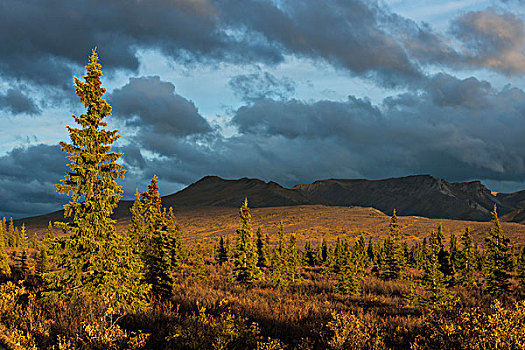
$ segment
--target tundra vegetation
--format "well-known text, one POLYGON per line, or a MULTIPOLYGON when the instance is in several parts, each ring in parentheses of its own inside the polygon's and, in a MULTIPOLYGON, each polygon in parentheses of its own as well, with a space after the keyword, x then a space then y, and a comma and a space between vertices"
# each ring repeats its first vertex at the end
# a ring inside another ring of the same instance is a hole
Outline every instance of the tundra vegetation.
POLYGON ((298 247, 295 232, 287 232, 281 222, 276 236, 265 233, 266 227, 258 227, 254 234, 248 198, 240 205, 238 230, 210 244, 184 239, 172 208, 165 208, 161 202, 157 177, 153 177, 145 192, 136 191, 131 223, 125 231, 117 232, 112 215, 122 192, 116 181, 125 174, 118 160, 122 154, 111 152, 111 146, 120 136, 116 130, 108 130, 105 119, 111 115, 111 106, 102 98, 105 90, 100 86, 102 73, 97 54, 93 50, 83 81, 75 79, 76 91, 87 112, 73 118, 78 127, 68 127, 71 143, 60 143, 70 161, 69 170, 57 186, 58 191, 72 197, 64 209, 68 221, 51 223, 42 238, 33 233, 30 243, 25 226, 15 227, 12 219, 0 221, 0 346, 9 349, 419 349, 525 349, 525 248, 517 249, 505 236, 494 206, 492 226, 483 245, 476 245, 467 226, 459 238, 452 234, 447 240, 441 225, 423 236, 422 242, 406 242, 394 211, 386 238, 361 236, 355 240, 338 239, 331 245, 321 236, 298 247))

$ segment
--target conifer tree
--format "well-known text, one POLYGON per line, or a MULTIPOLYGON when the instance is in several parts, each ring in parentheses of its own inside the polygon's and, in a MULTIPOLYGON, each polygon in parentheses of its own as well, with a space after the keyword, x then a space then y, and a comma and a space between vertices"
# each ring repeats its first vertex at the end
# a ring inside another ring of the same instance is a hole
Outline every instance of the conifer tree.
POLYGON ((436 243, 439 247, 438 257, 441 271, 444 275, 446 280, 450 283, 454 281, 452 278, 454 274, 453 267, 451 263, 449 251, 445 247, 445 236, 443 230, 442 224, 439 224, 437 232, 434 233, 435 237, 436 243))
POLYGON ((432 235, 429 243, 426 247, 427 253, 426 261, 424 272, 422 279, 422 284, 425 290, 425 295, 417 295, 418 303, 426 306, 439 307, 445 304, 453 298, 453 294, 447 290, 446 285, 445 277, 442 271, 439 262, 439 253, 442 247, 441 242, 438 235, 432 235))
POLYGON ((522 288, 525 288, 525 247, 522 247, 519 256, 517 263, 517 276, 520 284, 522 288))
POLYGON ((296 246, 296 237, 294 233, 291 232, 288 246, 286 252, 286 259, 285 257, 286 262, 285 264, 286 278, 290 280, 291 283, 295 283, 296 281, 300 279, 299 265, 299 261, 300 261, 298 252, 296 246))
POLYGON ((314 266, 322 265, 323 263, 322 250, 322 246, 319 244, 318 243, 315 253, 315 264, 314 266))
POLYGON ((258 259, 257 264, 257 266, 261 268, 264 267, 268 267, 269 263, 269 257, 267 256, 268 248, 267 248, 265 239, 263 237, 262 232, 260 227, 259 227, 256 232, 256 246, 258 259))
POLYGON ((409 257, 408 262, 411 267, 418 269, 422 269, 422 268, 424 264, 424 260, 422 244, 418 242, 416 242, 410 249, 409 257))
POLYGON ((316 253, 313 249, 310 241, 306 241, 304 249, 304 262, 307 266, 311 266, 312 267, 316 265, 316 253))
POLYGON ((361 292, 360 281, 362 278, 360 271, 359 273, 358 263, 351 251, 345 251, 341 269, 337 274, 338 275, 338 279, 335 285, 335 292, 346 295, 360 295, 361 292))
POLYGON ((400 279, 404 277, 406 266, 406 261, 404 252, 400 240, 400 234, 398 221, 395 209, 394 209, 389 228, 389 234, 384 244, 384 260, 382 276, 386 279, 400 279))
POLYGON ((285 247, 284 228, 282 220, 279 225, 278 238, 278 243, 274 250, 272 261, 272 279, 274 283, 278 287, 283 288, 287 287, 289 281, 286 278, 286 266, 285 253, 286 255, 285 247))
POLYGON ((13 221, 13 220, 12 216, 10 219, 8 231, 7 235, 8 239, 8 246, 11 247, 16 247, 16 241, 17 241, 15 229, 13 221))
POLYGON ((195 280, 207 280, 208 278, 208 273, 206 269, 201 245, 198 243, 194 251, 194 261, 192 271, 191 278, 195 280))
POLYGON ((363 235, 360 235, 360 237, 356 242, 354 246, 355 256, 355 258, 358 262, 358 264, 364 267, 368 267, 370 263, 370 261, 368 257, 367 248, 365 239, 363 235))
POLYGON ((467 227, 461 238, 463 247, 460 255, 459 264, 459 269, 461 277, 461 283, 465 286, 472 286, 475 282, 475 278, 474 273, 476 269, 476 258, 474 250, 473 242, 469 227, 467 227))
POLYGON ((328 255, 328 248, 327 243, 325 238, 323 237, 321 248, 322 254, 322 263, 326 262, 328 255))
POLYGON ((237 238, 233 261, 234 263, 234 275, 237 281, 247 284, 250 284, 262 278, 262 274, 257 264, 257 253, 252 240, 251 219, 250 211, 248 207, 247 199, 246 198, 239 211, 240 221, 240 227, 237 231, 237 238))
POLYGON ((20 232, 20 236, 19 245, 17 245, 23 249, 27 249, 28 247, 28 238, 26 232, 25 224, 22 224, 20 232))
POLYGON ((329 266, 330 268, 330 272, 335 273, 339 273, 343 266, 346 258, 345 256, 345 252, 343 244, 339 238, 339 236, 336 241, 333 260, 331 262, 333 263, 329 266))
POLYGON ((130 208, 131 216, 131 222, 128 228, 128 234, 133 243, 134 249, 136 254, 143 255, 143 248, 145 247, 147 239, 145 231, 145 222, 143 205, 140 199, 140 194, 137 188, 135 194, 135 199, 131 209, 130 208))
POLYGON ((454 233, 451 233, 450 236, 449 244, 450 260, 451 266, 453 271, 456 271, 458 268, 460 263, 459 260, 459 253, 457 243, 457 239, 454 233))
POLYGON ((34 233, 33 236, 32 241, 31 239, 30 247, 34 249, 39 249, 39 246, 40 242, 36 233, 34 233))
POLYGON ((509 271, 515 272, 517 267, 517 264, 519 256, 519 250, 517 255, 516 253, 514 244, 511 248, 510 254, 509 257, 509 271))
POLYGON ((5 223, 5 216, 2 221, 0 223, 0 238, 1 242, 0 243, 3 247, 7 247, 8 243, 7 230, 5 223))
POLYGON ((43 241, 45 245, 49 245, 55 238, 55 233, 54 235, 53 227, 51 221, 48 222, 48 227, 43 241))
POLYGON ((230 238, 229 236, 226 236, 225 245, 226 253, 226 257, 227 255, 228 260, 231 260, 233 255, 231 247, 231 243, 230 238))
POLYGON ((20 247, 21 245, 20 233, 17 226, 16 228, 15 226, 14 231, 14 247, 20 247))
POLYGON ((151 286, 151 293, 156 297, 164 300, 171 297, 174 281, 172 270, 172 263, 171 242, 169 228, 170 224, 166 215, 166 210, 162 207, 161 200, 157 183, 157 177, 153 176, 148 186, 148 190, 140 194, 142 215, 144 216, 144 220, 145 226, 142 240, 144 241, 144 249, 142 254, 144 263, 144 281, 151 286))
POLYGON ((265 236, 264 240, 265 254, 267 258, 267 267, 269 267, 271 266, 272 254, 272 250, 270 242, 270 237, 268 233, 266 233, 265 236))
POLYGON ((9 260, 10 260, 6 250, 7 240, 5 226, 5 219, 4 217, 4 222, 0 223, 1 225, 2 234, 0 238, 0 274, 5 275, 3 276, 8 276, 11 274, 11 270, 9 264, 9 260))
POLYGON ((56 240, 54 247, 54 259, 58 270, 47 272, 44 276, 52 291, 47 296, 54 298, 67 298, 74 301, 87 295, 102 300, 106 305, 115 309, 137 309, 145 304, 146 285, 137 283, 140 279, 140 263, 133 253, 128 234, 117 235, 115 229, 115 221, 110 218, 121 196, 122 190, 115 180, 124 177, 124 171, 117 161, 123 154, 111 152, 111 145, 120 137, 117 130, 107 130, 105 118, 111 115, 111 107, 102 97, 106 90, 100 86, 102 73, 97 54, 93 49, 83 81, 75 77, 75 91, 87 110, 85 114, 78 116, 72 116, 78 127, 67 127, 72 143, 60 142, 63 151, 69 153, 69 171, 56 187, 60 194, 66 194, 71 197, 70 202, 64 206, 65 211, 64 215, 73 219, 69 222, 59 222, 55 224, 69 235, 56 240))
POLYGON ((43 274, 49 271, 49 261, 47 253, 47 250, 45 246, 43 246, 38 253, 37 257, 36 262, 35 270, 38 276, 43 276, 43 274))
POLYGON ((510 274, 509 271, 509 261, 508 248, 509 240, 504 235, 497 214, 497 208, 494 206, 492 222, 493 222, 494 226, 489 232, 489 237, 485 240, 488 243, 487 254, 485 261, 484 270, 486 285, 486 289, 489 294, 498 295, 508 290, 510 274))
POLYGON ((221 265, 226 262, 227 262, 229 258, 228 254, 224 241, 223 237, 221 235, 219 242, 219 246, 217 250, 217 256, 216 258, 217 262, 221 265))
POLYGON ((376 263, 376 251, 375 246, 372 240, 372 237, 370 236, 368 241, 367 254, 369 259, 371 263, 372 264, 376 263))
POLYGON ((27 248, 23 248, 19 260, 18 258, 18 263, 17 265, 21 274, 25 279, 29 272, 29 264, 28 259, 27 248))

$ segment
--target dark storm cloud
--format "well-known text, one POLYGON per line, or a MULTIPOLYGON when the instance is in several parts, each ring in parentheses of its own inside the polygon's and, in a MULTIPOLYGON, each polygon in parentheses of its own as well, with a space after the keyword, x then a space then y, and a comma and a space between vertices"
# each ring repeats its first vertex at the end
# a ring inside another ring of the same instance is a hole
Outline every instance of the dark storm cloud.
POLYGON ((382 122, 380 112, 368 101, 350 97, 347 102, 320 101, 313 103, 307 103, 296 100, 282 102, 268 99, 259 101, 252 106, 246 106, 238 109, 232 121, 238 127, 240 132, 246 134, 281 135, 289 139, 300 138, 323 138, 339 136, 355 139, 371 137, 363 132, 368 128, 363 126, 370 124, 377 125, 382 122))
POLYGON ((7 216, 21 217, 31 215, 42 214, 61 209, 61 205, 65 200, 64 196, 58 195, 54 186, 64 175, 66 171, 66 159, 58 146, 40 144, 26 147, 14 148, 5 155, 0 157, 0 199, 0 215, 7 216))
POLYGON ((154 128, 156 132, 170 134, 176 136, 188 135, 190 134, 208 132, 211 128, 208 123, 199 113, 194 103, 175 93, 175 86, 168 82, 161 81, 158 76, 149 77, 130 78, 129 83, 119 89, 115 89, 109 97, 110 101, 113 105, 116 117, 125 121, 127 126, 150 127, 154 128))
POLYGON ((367 2, 355 0, 345 1, 340 0, 322 1, 313 0, 301 1, 283 1, 277 2, 248 0, 243 2, 233 1, 222 1, 217 4, 226 15, 225 20, 232 26, 241 26, 261 35, 270 43, 277 43, 284 51, 294 55, 316 59, 322 59, 338 67, 346 69, 358 75, 378 76, 384 84, 398 84, 421 76, 419 71, 410 61, 401 45, 388 33, 387 22, 382 22, 383 10, 374 2, 367 2))
POLYGON ((281 100, 261 99, 238 109, 232 120, 240 133, 228 138, 213 133, 176 138, 168 137, 161 139, 153 132, 143 133, 135 139, 142 148, 161 157, 146 159, 143 169, 153 171, 173 183, 189 183, 204 175, 213 174, 232 178, 246 176, 259 177, 288 185, 329 177, 356 178, 380 178, 413 174, 429 173, 454 181, 477 179, 525 182, 525 92, 509 86, 497 91, 487 82, 473 78, 459 79, 444 73, 429 77, 428 86, 424 89, 387 98, 378 107, 365 99, 359 99, 351 96, 344 102, 326 101, 308 102, 297 100, 281 100))
POLYGON ((259 71, 255 73, 249 74, 236 75, 229 81, 229 85, 237 96, 241 97, 244 101, 251 101, 264 98, 284 100, 291 97, 295 92, 295 82, 288 77, 278 78, 268 72, 263 72, 259 71))
POLYGON ((452 38, 437 34, 425 24, 419 24, 390 12, 388 8, 374 1, 346 0, 286 0, 282 1, 236 0, 174 0, 134 1, 122 0, 103 1, 85 0, 76 1, 52 0, 44 2, 35 0, 17 1, 0 0, 0 72, 3 79, 32 82, 41 85, 69 88, 73 73, 80 71, 91 48, 98 46, 106 73, 116 69, 136 71, 139 65, 136 53, 138 49, 158 50, 170 58, 191 65, 207 62, 257 63, 276 64, 283 61, 285 55, 324 61, 355 75, 377 79, 378 83, 390 87, 418 82, 423 76, 419 68, 420 64, 441 64, 464 68, 483 67, 507 74, 521 74, 525 71, 523 50, 524 38, 523 22, 515 15, 491 9, 467 13, 454 20, 451 27, 452 38), (459 40, 459 47, 452 40, 459 40))
POLYGON ((37 114, 41 111, 33 100, 27 96, 17 89, 9 88, 5 94, 0 94, 0 109, 7 111, 13 114, 28 114, 32 115, 37 114))
POLYGON ((131 70, 138 69, 138 61, 135 54, 137 48, 159 49, 169 56, 177 59, 193 61, 202 59, 237 60, 243 61, 256 59, 262 62, 276 62, 282 59, 281 54, 266 44, 251 40, 238 40, 219 27, 221 15, 208 0, 145 1, 129 0, 95 1, 84 0, 78 1, 52 0, 44 2, 33 0, 14 2, 5 0, 0 2, 0 39, 3 44, 0 48, 0 71, 3 77, 28 80, 43 84, 67 86, 71 80, 73 68, 85 64, 85 59, 91 48, 98 46, 105 69, 121 68, 131 70))
POLYGON ((142 48, 159 50, 170 58, 190 64, 211 60, 217 62, 276 64, 283 61, 285 54, 325 61, 359 75, 379 76, 384 82, 399 83, 420 75, 405 53, 404 48, 388 32, 387 23, 381 21, 383 11, 375 2, 331 0, 323 2, 290 0, 280 2, 247 0, 243 1, 173 0, 138 1, 118 0, 98 2, 86 0, 76 1, 52 0, 44 2, 33 0, 14 2, 3 0, 0 4, 0 40, 4 43, 0 49, 0 74, 7 79, 27 80, 39 84, 65 87, 70 85, 72 73, 79 70, 91 48, 98 46, 105 70, 118 69, 136 70, 139 64, 135 50, 142 48))

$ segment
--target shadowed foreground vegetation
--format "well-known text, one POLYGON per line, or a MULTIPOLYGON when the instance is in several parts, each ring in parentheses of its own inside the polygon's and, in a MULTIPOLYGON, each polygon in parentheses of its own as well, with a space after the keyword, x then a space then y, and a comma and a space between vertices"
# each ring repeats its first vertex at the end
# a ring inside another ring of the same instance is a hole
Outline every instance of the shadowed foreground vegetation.
MULTIPOLYGON (((524 349, 525 311, 523 273, 524 253, 507 253, 508 265, 505 270, 508 274, 498 290, 490 291, 489 245, 473 248, 473 269, 464 266, 467 259, 468 233, 458 246, 453 237, 439 248, 440 227, 426 238, 437 245, 436 254, 429 248, 432 244, 405 246, 394 237, 388 237, 382 242, 362 239, 339 241, 333 245, 320 242, 308 242, 303 249, 294 248, 294 233, 284 233, 282 227, 276 235, 264 235, 262 230, 251 240, 256 260, 252 267, 259 270, 256 278, 243 279, 235 270, 245 265, 237 266, 235 239, 219 239, 214 246, 203 247, 199 244, 177 245, 179 263, 170 266, 169 291, 160 296, 150 291, 144 306, 137 310, 125 312, 107 307, 107 303, 88 293, 75 301, 55 300, 44 297, 49 288, 41 275, 54 267, 52 254, 42 261, 42 252, 49 251, 55 238, 51 230, 45 239, 28 244, 20 237, 18 247, 8 247, 11 275, 0 284, 0 343, 8 348, 75 349, 309 349, 384 349, 433 349, 493 349, 496 345, 502 349, 524 349), (402 257, 394 257, 391 267, 388 258, 392 238, 402 257), (432 258, 437 257, 435 285, 428 282, 432 258), (439 252, 446 258, 439 264, 439 252)), ((240 231, 250 225, 245 206, 240 231)), ((10 237, 8 228, 1 231, 10 237)))

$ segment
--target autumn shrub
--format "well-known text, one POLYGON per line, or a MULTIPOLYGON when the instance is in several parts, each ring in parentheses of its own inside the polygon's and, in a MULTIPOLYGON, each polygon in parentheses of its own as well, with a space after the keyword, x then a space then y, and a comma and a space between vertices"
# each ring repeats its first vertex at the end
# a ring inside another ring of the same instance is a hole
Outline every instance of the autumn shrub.
POLYGON ((51 321, 42 316, 41 310, 36 304, 34 294, 29 293, 22 283, 16 284, 10 281, 0 285, 0 343, 10 349, 27 348, 33 348, 49 335, 49 326, 51 321))
POLYGON ((31 292, 21 283, 17 284, 9 281, 0 285, 0 344, 10 349, 136 349, 144 348, 148 335, 141 332, 130 332, 122 329, 117 322, 119 317, 110 310, 88 299, 83 300, 73 304, 60 302, 52 303, 48 301, 38 300, 35 293, 31 292))
POLYGON ((234 314, 227 305, 227 301, 223 300, 219 306, 222 310, 218 314, 214 315, 207 313, 205 307, 201 307, 198 312, 180 319, 180 323, 176 324, 170 335, 166 339, 168 342, 168 347, 174 349, 214 349, 218 350, 229 349, 281 349, 282 347, 279 341, 270 339, 265 340, 260 334, 259 325, 254 322, 250 323, 247 319, 234 314))
POLYGON ((383 338, 382 330, 377 325, 367 322, 360 317, 353 313, 337 313, 333 312, 330 321, 327 325, 329 332, 329 336, 327 344, 330 349, 338 350, 339 349, 353 349, 357 350, 366 349, 385 349, 385 344, 383 338))
POLYGON ((525 301, 518 302, 511 308, 504 308, 499 301, 495 300, 488 313, 479 308, 460 309, 453 307, 447 310, 438 311, 434 310, 428 316, 421 332, 412 346, 415 349, 470 349, 474 350, 497 349, 525 349, 525 301))

